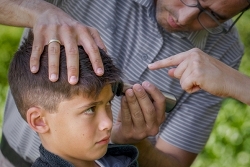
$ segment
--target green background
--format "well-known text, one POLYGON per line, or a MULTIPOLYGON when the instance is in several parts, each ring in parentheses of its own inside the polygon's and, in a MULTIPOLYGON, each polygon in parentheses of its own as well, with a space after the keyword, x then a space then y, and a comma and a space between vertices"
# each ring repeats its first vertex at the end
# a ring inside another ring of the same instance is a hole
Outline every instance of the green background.
MULTIPOLYGON (((211 135, 204 149, 199 155, 196 160, 191 167, 250 167, 250 106, 245 105, 238 101, 233 99, 226 99, 223 103, 213 130, 211 135)), ((8 89, 7 76, 8 66, 13 54, 16 50, 19 43, 19 40, 23 30, 22 28, 10 27, 0 25, 0 125, 3 119, 4 106, 7 90, 8 89)), ((250 11, 247 11, 236 25, 239 30, 241 38, 245 46, 245 53, 240 66, 240 71, 250 76, 250 23, 250 11)), ((1 125, 0 128, 1 131, 1 125)))

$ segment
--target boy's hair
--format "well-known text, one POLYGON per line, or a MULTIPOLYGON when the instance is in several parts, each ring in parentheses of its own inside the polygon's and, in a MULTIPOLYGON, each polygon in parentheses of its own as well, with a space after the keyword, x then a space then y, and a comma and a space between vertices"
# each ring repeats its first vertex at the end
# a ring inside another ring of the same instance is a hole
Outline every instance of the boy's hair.
POLYGON ((58 105, 61 101, 66 100, 71 98, 75 95, 81 95, 96 98, 102 89, 106 84, 112 83, 116 83, 120 81, 120 71, 114 66, 112 61, 110 57, 102 50, 100 50, 100 54, 104 65, 104 74, 101 76, 97 76, 93 70, 93 68, 88 56, 84 50, 81 46, 78 47, 79 51, 79 82, 75 85, 71 85, 68 83, 67 70, 66 59, 66 55, 64 46, 60 46, 60 57, 59 78, 57 82, 50 82, 48 75, 48 46, 46 46, 41 56, 40 61, 40 67, 38 72, 34 74, 30 72, 30 59, 32 48, 32 38, 28 38, 20 48, 15 54, 13 59, 10 65, 8 78, 11 91, 18 109, 22 116, 26 121, 26 112, 30 107, 35 106, 39 106, 51 112, 57 109, 58 105))

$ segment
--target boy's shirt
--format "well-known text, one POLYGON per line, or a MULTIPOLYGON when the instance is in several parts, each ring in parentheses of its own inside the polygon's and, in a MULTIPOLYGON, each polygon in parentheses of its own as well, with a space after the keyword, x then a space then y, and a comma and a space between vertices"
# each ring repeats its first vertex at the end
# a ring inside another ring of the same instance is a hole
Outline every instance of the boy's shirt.
MULTIPOLYGON (((138 155, 138 151, 136 147, 131 145, 121 145, 109 144, 107 151, 107 152, 103 157, 98 160, 94 161, 101 167, 137 167, 138 165, 137 161, 138 155)), ((32 167, 74 167, 74 165, 67 161, 52 153, 47 150, 46 150, 41 144, 39 148, 40 156, 32 165, 32 167)))

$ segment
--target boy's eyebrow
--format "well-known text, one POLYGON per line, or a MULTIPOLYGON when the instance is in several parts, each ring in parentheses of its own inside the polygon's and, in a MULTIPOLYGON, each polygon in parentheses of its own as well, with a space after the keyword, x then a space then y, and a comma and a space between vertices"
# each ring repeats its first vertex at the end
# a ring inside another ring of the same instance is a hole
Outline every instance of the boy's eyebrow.
POLYGON ((76 109, 89 108, 93 106, 95 106, 103 102, 91 102, 93 103, 89 103, 79 107, 76 109))
MULTIPOLYGON (((93 106, 95 106, 99 104, 99 105, 104 103, 102 102, 104 101, 95 101, 90 103, 89 103, 79 107, 77 109, 85 108, 89 108, 93 106)), ((114 97, 115 96, 112 92, 112 95, 109 99, 108 101, 111 101, 114 97)), ((108 99, 108 98, 107 97, 107 99, 108 99)))

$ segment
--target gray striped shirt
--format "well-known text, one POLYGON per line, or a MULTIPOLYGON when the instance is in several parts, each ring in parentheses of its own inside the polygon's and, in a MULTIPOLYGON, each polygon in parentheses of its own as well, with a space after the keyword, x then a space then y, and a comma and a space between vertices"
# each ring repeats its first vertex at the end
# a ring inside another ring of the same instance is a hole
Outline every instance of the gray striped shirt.
MULTIPOLYGON (((97 28, 110 54, 119 68, 124 72, 125 76, 131 80, 141 82, 145 80, 152 82, 160 89, 164 91, 173 93, 178 99, 178 103, 174 110, 170 113, 161 127, 158 135, 164 140, 182 149, 195 153, 199 153, 204 146, 208 138, 219 110, 222 98, 216 97, 208 93, 201 91, 193 94, 189 94, 182 90, 178 80, 171 78, 167 75, 168 68, 155 71, 148 70, 147 65, 152 62, 160 60, 195 47, 201 48, 205 52, 234 68, 238 68, 243 52, 243 48, 238 38, 238 35, 235 29, 227 34, 217 35, 210 35, 205 31, 199 31, 191 33, 184 32, 180 33, 168 33, 157 24, 155 17, 155 9, 153 0, 83 0, 77 1, 63 0, 50 0, 56 5, 77 20, 90 26, 97 28)), ((35 132, 32 132, 17 112, 12 98, 10 95, 7 101, 3 131, 11 146, 24 157, 33 162, 39 155, 38 150, 39 140, 35 132)), ((114 118, 116 118, 119 110, 119 100, 118 98, 113 101, 114 118)))

